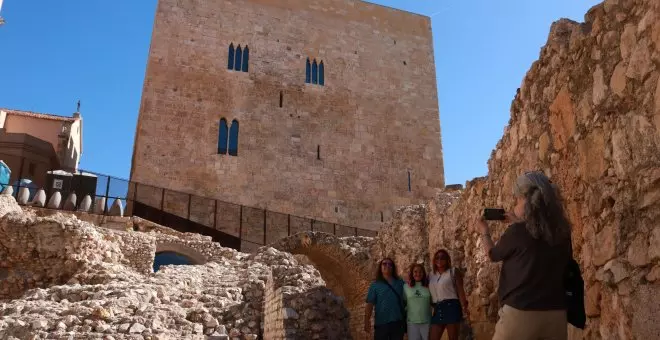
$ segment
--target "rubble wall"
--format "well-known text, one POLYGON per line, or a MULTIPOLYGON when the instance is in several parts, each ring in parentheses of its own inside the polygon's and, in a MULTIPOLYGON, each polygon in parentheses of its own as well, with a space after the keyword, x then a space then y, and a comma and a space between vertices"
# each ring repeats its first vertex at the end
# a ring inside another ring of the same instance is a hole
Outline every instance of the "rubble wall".
POLYGON ((126 218, 115 222, 126 225, 126 230, 103 228, 81 220, 69 213, 37 213, 31 209, 22 210, 11 196, 0 194, 0 338, 39 339, 51 338, 84 339, 109 337, 116 339, 203 339, 207 336, 216 339, 235 338, 253 340, 263 336, 266 283, 272 277, 272 287, 281 298, 282 307, 298 316, 294 321, 296 332, 286 335, 289 339, 333 339, 349 339, 349 318, 343 300, 326 287, 320 273, 313 266, 299 263, 293 255, 270 248, 259 248, 255 254, 245 254, 223 247, 204 236, 177 232, 137 218, 126 218), (178 252, 191 258, 195 265, 163 266, 154 274, 152 268, 155 254, 162 250, 178 252))
MULTIPOLYGON (((660 334, 658 298, 660 291, 660 165, 660 2, 653 0, 608 0, 588 11, 583 24, 563 19, 553 24, 547 43, 541 50, 540 57, 530 68, 512 102, 510 122, 488 162, 488 176, 470 181, 460 195, 450 196, 445 192, 427 206, 430 252, 442 247, 450 248, 457 264, 466 270, 473 328, 479 340, 492 334, 497 317, 498 304, 496 294, 499 266, 488 263, 472 223, 484 207, 513 208, 512 185, 517 176, 528 170, 544 170, 561 189, 571 223, 574 253, 581 266, 586 283, 586 309, 589 318, 585 332, 573 332, 574 336, 589 339, 653 339, 660 334)), ((493 224, 495 240, 507 226, 493 224)))

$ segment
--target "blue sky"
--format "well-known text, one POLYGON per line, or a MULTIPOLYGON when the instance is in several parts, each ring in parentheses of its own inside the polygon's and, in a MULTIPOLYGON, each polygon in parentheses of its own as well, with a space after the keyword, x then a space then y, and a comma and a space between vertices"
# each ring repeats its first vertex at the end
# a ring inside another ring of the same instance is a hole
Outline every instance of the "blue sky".
MULTIPOLYGON (((6 21, 0 32, 0 107, 68 115, 74 111, 78 99, 82 100, 81 109, 84 120, 84 149, 81 168, 127 178, 129 174, 134 135, 155 9, 157 0, 126 0, 112 1, 90 0, 5 0, 0 14, 6 21)), ((563 17, 581 22, 587 10, 600 0, 451 0, 375 0, 370 2, 432 16, 446 184, 461 183, 487 173, 486 162, 509 120, 510 104, 524 75, 546 41, 551 23, 563 17)))

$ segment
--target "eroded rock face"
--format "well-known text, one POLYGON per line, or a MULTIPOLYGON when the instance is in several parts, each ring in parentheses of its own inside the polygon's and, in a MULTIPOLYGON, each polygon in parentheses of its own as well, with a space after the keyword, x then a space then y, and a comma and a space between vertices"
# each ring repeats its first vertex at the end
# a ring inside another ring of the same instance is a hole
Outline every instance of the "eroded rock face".
POLYGON ((140 219, 134 219, 135 226, 126 231, 97 227, 70 214, 59 213, 43 217, 31 210, 23 211, 11 196, 1 195, 0 200, 0 285, 0 337, 24 339, 67 338, 84 339, 110 337, 117 339, 204 339, 208 336, 217 339, 229 338, 254 339, 262 335, 265 326, 290 339, 308 339, 314 334, 320 339, 343 339, 349 336, 348 312, 340 298, 327 288, 319 272, 313 266, 300 264, 291 254, 265 247, 254 254, 246 254, 222 247, 203 235, 183 234, 161 227, 140 219), (152 273, 153 259, 158 247, 186 247, 206 261, 203 265, 185 266, 164 266, 156 273, 152 273), (298 317, 286 324, 277 320, 286 310, 298 317), (271 325, 264 325, 264 306, 271 305, 271 325), (295 326, 296 334, 287 333, 283 326, 295 326), (151 230, 147 232, 137 232, 132 229, 151 230))
POLYGON ((406 276, 412 264, 419 263, 429 265, 428 242, 428 229, 426 223, 426 207, 423 205, 416 205, 400 209, 395 212, 390 222, 379 232, 377 240, 372 249, 372 257, 374 261, 378 261, 386 257, 390 257, 395 261, 399 275, 406 276))
MULTIPOLYGON (((660 216, 660 79, 660 2, 652 0, 628 1, 608 1, 590 10, 583 25, 563 19, 553 24, 547 45, 542 49, 540 59, 533 64, 512 104, 509 125, 489 160, 489 176, 471 181, 460 195, 447 202, 447 193, 428 205, 430 252, 441 247, 451 248, 466 272, 473 327, 478 338, 488 338, 493 332, 499 306, 496 295, 499 265, 488 263, 476 233, 472 231, 473 222, 483 207, 513 207, 512 184, 516 177, 525 171, 542 169, 561 187, 573 231, 574 253, 582 268, 586 283, 587 328, 582 335, 587 339, 655 339, 660 333, 657 310, 657 300, 650 297, 659 291, 658 268, 660 257, 657 221, 660 216)), ((507 226, 492 223, 496 240, 507 226)))

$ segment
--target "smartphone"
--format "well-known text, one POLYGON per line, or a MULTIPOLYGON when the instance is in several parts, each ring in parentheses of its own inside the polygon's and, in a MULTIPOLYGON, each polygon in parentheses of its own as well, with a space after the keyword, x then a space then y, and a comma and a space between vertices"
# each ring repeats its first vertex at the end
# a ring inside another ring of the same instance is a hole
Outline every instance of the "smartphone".
POLYGON ((483 214, 485 220, 505 220, 505 210, 503 209, 491 208, 485 208, 483 214))

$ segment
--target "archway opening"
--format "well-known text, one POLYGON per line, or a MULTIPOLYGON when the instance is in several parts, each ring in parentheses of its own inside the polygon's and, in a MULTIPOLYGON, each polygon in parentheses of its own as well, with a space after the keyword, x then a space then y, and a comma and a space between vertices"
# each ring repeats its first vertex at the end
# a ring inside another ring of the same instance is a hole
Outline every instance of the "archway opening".
POLYGON ((342 297, 344 306, 349 313, 349 328, 353 339, 368 339, 367 334, 363 331, 365 299, 367 291, 372 279, 368 274, 369 268, 364 268, 363 255, 356 255, 340 246, 340 241, 337 237, 320 232, 304 232, 281 240, 272 245, 274 248, 294 254, 301 263, 314 265, 326 283, 326 287, 332 291, 337 297, 342 297))
POLYGON ((153 271, 156 272, 160 269, 161 266, 166 265, 192 265, 196 263, 188 257, 182 254, 172 251, 162 251, 155 254, 153 267, 153 271))

